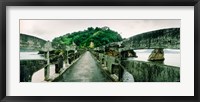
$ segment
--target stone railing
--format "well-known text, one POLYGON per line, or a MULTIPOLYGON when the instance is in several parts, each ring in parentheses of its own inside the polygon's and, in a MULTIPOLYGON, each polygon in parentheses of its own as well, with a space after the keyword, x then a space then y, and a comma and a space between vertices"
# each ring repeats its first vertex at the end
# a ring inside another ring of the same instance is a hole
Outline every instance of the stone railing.
MULTIPOLYGON (((39 70, 43 68, 45 69, 44 72, 45 77, 44 75, 46 81, 51 81, 55 79, 55 77, 57 77, 65 71, 63 70, 65 70, 75 62, 76 62, 79 57, 85 52, 81 50, 77 50, 77 52, 73 51, 72 51, 65 56, 65 58, 64 58, 61 56, 55 57, 54 61, 53 59, 52 61, 50 57, 50 61, 48 65, 48 59, 38 60, 33 60, 35 59, 29 60, 20 60, 20 82, 31 82, 32 75, 39 70), (51 69, 50 65, 55 65, 55 71, 56 76, 52 77, 51 75, 50 77, 50 67, 51 69)), ((51 57, 51 52, 50 55, 51 57)))
POLYGON ((179 82, 180 80, 180 68, 178 67, 161 64, 154 62, 147 62, 139 61, 131 60, 133 61, 128 60, 124 60, 118 57, 110 56, 103 53, 96 52, 92 51, 92 53, 97 59, 103 70, 115 81, 123 81, 123 75, 125 71, 129 73, 134 77, 134 81, 137 82, 179 82))

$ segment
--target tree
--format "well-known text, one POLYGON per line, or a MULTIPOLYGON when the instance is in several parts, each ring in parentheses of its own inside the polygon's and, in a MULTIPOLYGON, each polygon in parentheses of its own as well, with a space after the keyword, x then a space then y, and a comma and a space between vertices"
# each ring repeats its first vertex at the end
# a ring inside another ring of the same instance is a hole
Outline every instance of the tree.
POLYGON ((108 27, 99 28, 99 27, 94 28, 92 27, 88 27, 88 28, 82 31, 72 32, 73 33, 68 33, 65 35, 58 37, 54 39, 53 40, 52 45, 56 48, 57 48, 62 45, 71 45, 73 41, 78 47, 84 48, 85 46, 85 48, 90 47, 97 47, 113 42, 117 42, 122 40, 122 39, 121 35, 117 32, 112 30, 108 27))

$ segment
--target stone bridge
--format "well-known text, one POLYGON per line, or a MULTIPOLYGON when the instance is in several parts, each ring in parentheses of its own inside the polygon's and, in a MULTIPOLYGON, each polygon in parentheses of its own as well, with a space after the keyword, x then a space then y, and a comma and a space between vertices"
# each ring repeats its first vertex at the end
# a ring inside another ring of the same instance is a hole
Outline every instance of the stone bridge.
POLYGON ((40 38, 33 36, 25 34, 20 34, 20 51, 37 51, 43 49, 41 48, 45 46, 43 45, 45 45, 47 41, 44 40, 40 38))
POLYGON ((112 56, 97 52, 93 51, 92 53, 96 58, 101 67, 106 73, 112 77, 114 81, 123 81, 123 76, 125 72, 127 72, 131 74, 134 79, 135 82, 179 82, 180 80, 180 67, 166 65, 154 62, 148 62, 132 60, 123 60, 117 57, 112 56))
MULTIPOLYGON (((123 81, 124 73, 127 72, 132 76, 134 81, 139 82, 180 82, 180 67, 171 66, 158 63, 156 61, 164 61, 164 54, 163 49, 180 49, 180 28, 170 28, 166 29, 157 30, 140 34, 126 39, 121 42, 116 42, 108 44, 104 46, 93 48, 95 49, 90 49, 90 51, 104 72, 114 80, 112 81, 119 81, 117 82, 123 81), (148 58, 149 62, 140 61, 132 60, 127 60, 128 57, 137 57, 137 54, 133 51, 137 49, 155 49, 148 58)), ((76 46, 67 46, 62 49, 53 49, 50 42, 46 42, 43 47, 40 47, 40 54, 43 54, 45 56, 45 60, 20 60, 20 82, 26 82, 31 81, 31 76, 32 78, 33 73, 45 67, 45 80, 50 81, 52 80, 49 75, 50 65, 55 65, 55 73, 62 74, 66 68, 73 64, 85 51, 84 49, 77 49, 76 46)))
POLYGON ((166 29, 162 29, 148 32, 136 35, 137 36, 133 36, 120 42, 115 42, 105 45, 106 46, 96 47, 94 50, 97 52, 104 52, 109 55, 116 56, 122 56, 122 58, 131 57, 137 57, 137 54, 132 50, 141 49, 154 49, 154 52, 153 50, 151 55, 150 55, 148 60, 154 61, 155 60, 164 60, 164 54, 163 49, 180 49, 180 28, 170 28, 166 29))
POLYGON ((76 62, 79 57, 80 57, 83 52, 84 54, 84 50, 78 49, 77 50, 76 46, 66 46, 65 48, 56 50, 52 47, 51 42, 47 41, 42 48, 42 46, 41 46, 38 54, 44 56, 44 59, 30 59, 20 60, 20 82, 30 82, 33 74, 39 70, 43 68, 46 70, 44 70, 45 80, 47 81, 54 80, 50 78, 50 65, 55 65, 55 72, 59 74, 60 73, 64 72, 64 70, 70 66, 75 62, 76 62))
POLYGON ((180 28, 170 28, 168 29, 162 29, 148 32, 144 33, 134 36, 122 41, 123 42, 116 42, 108 44, 107 45, 95 48, 92 52, 96 57, 103 69, 107 71, 111 76, 115 76, 115 80, 118 81, 122 81, 122 76, 124 72, 124 71, 128 71, 134 77, 135 81, 140 82, 145 82, 149 81, 156 82, 173 82, 180 81, 180 69, 179 67, 171 66, 166 65, 157 63, 159 61, 164 61, 164 54, 163 49, 180 49, 180 28), (154 49, 151 54, 150 54, 148 59, 150 62, 139 61, 133 60, 127 60, 128 57, 137 57, 137 54, 133 51, 137 49, 154 49))
MULTIPOLYGON (((24 60, 20 60, 20 82, 31 82, 32 75, 39 70, 43 68, 46 70, 44 70, 45 80, 47 81, 54 80, 50 78, 50 69, 51 69, 50 65, 54 65, 55 67, 55 72, 58 74, 62 73, 63 71, 77 61, 77 59, 85 52, 82 50, 77 50, 76 52, 72 50, 64 52, 68 52, 65 56, 65 57, 57 55, 56 56, 53 52, 56 50, 54 50, 50 52, 49 57, 45 57, 45 59, 39 59, 24 60)), ((45 52, 44 55, 47 56, 48 56, 47 53, 49 52, 45 52)))
POLYGON ((144 33, 131 37, 127 39, 122 42, 123 49, 153 49, 157 48, 170 49, 180 49, 180 28, 170 28, 168 29, 162 29, 148 32, 144 33))

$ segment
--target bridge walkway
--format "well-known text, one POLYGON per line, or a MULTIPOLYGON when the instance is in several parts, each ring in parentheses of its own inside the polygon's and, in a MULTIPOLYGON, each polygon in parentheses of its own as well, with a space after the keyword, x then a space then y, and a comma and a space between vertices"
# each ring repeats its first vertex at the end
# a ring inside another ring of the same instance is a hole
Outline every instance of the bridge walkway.
POLYGON ((110 80, 102 71, 98 66, 97 63, 88 50, 87 52, 85 52, 81 58, 68 69, 57 79, 54 81, 59 82, 111 82, 111 78, 110 80))

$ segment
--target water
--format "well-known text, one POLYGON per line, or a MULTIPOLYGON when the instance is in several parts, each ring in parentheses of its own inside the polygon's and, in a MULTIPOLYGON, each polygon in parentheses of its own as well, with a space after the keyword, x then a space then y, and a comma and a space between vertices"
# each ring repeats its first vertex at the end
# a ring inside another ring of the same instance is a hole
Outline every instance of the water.
MULTIPOLYGON (((39 70, 33 74, 32 78, 32 82, 43 82, 45 78, 44 75, 44 68, 43 68, 39 70)), ((50 76, 53 76, 55 73, 55 65, 50 65, 50 76)))
MULTIPOLYGON (((164 56, 165 60, 164 60, 163 64, 167 65, 180 67, 181 63, 180 58, 181 60, 180 54, 180 50, 168 49, 164 49, 164 56)), ((133 60, 144 61, 148 62, 148 58, 151 53, 153 50, 154 49, 143 49, 141 50, 133 50, 135 51, 137 56, 139 57, 137 58, 128 58, 128 60, 133 60)))
POLYGON ((38 52, 20 52, 20 60, 34 60, 32 59, 36 60, 45 59, 45 58, 42 54, 38 54, 38 52))

